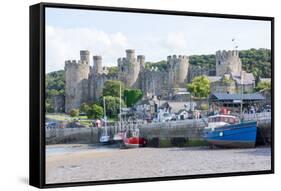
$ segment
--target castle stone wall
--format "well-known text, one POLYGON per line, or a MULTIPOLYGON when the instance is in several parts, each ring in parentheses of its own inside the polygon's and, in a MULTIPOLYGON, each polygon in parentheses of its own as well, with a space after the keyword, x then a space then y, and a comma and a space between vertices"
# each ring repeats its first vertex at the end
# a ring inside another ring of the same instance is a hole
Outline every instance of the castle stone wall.
POLYGON ((163 71, 147 70, 145 70, 144 74, 143 72, 143 77, 141 81, 141 87, 142 91, 147 95, 145 96, 151 97, 152 95, 156 95, 167 96, 168 80, 168 73, 163 71))

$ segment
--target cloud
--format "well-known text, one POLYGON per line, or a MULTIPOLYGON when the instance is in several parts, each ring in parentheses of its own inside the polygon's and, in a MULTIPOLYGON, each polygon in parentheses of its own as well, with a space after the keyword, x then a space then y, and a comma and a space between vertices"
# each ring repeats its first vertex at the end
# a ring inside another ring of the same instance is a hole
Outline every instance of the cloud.
POLYGON ((170 49, 171 50, 175 50, 173 49, 179 50, 186 49, 187 47, 187 38, 186 34, 185 34, 182 32, 170 32, 172 33, 168 33, 165 38, 163 42, 164 42, 163 45, 167 47, 166 48, 170 49))
POLYGON ((50 26, 46 26, 46 68, 47 72, 63 69, 65 60, 79 59, 79 50, 90 50, 91 54, 91 59, 93 55, 103 55, 103 62, 108 65, 117 63, 112 63, 114 59, 114 61, 124 53, 124 49, 128 48, 129 44, 128 40, 126 36, 120 32, 113 33, 109 34, 103 31, 92 28, 63 28, 50 26))
POLYGON ((168 55, 175 54, 185 54, 188 52, 187 35, 182 32, 177 32, 163 33, 155 35, 149 35, 132 34, 127 37, 124 33, 118 32, 109 33, 93 28, 67 28, 48 26, 46 28, 46 71, 49 72, 59 70, 64 68, 65 60, 79 60, 79 50, 89 50, 91 54, 90 64, 92 65, 92 55, 101 55, 102 57, 104 66, 117 66, 117 58, 125 56, 125 49, 131 48, 136 50, 136 54, 145 54, 147 61, 157 61, 165 59, 168 55))

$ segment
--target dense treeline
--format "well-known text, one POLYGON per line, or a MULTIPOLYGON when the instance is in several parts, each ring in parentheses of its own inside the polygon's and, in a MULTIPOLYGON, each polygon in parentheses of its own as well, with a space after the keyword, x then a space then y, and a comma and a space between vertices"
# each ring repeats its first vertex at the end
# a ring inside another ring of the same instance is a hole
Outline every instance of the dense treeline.
POLYGON ((58 71, 52 72, 47 74, 45 79, 46 89, 45 87, 46 97, 46 101, 45 99, 46 105, 46 111, 49 112, 53 112, 52 97, 58 95, 64 95, 65 89, 65 74, 64 70, 60 70, 58 71))
POLYGON ((243 65, 243 69, 247 71, 248 72, 252 72, 256 78, 260 77, 265 78, 271 78, 271 50, 265 49, 249 49, 251 50, 246 50, 240 51, 240 57, 242 61, 243 65))
POLYGON ((189 56, 189 63, 193 66, 199 66, 203 68, 214 69, 215 67, 215 55, 213 54, 211 55, 195 55, 189 56))
POLYGON ((59 70, 59 71, 48 73, 46 76, 46 93, 47 97, 57 95, 64 95, 65 85, 65 74, 64 70, 59 70))

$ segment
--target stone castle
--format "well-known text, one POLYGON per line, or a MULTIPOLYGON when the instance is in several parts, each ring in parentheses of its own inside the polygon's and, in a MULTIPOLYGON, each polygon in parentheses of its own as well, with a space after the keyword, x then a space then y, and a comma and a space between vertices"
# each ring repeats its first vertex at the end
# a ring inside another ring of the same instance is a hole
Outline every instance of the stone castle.
MULTIPOLYGON (((182 89, 186 87, 186 83, 192 80, 193 77, 200 75, 210 75, 207 71, 204 74, 196 69, 190 69, 188 56, 182 55, 167 56, 167 70, 161 70, 156 67, 148 68, 145 67, 145 55, 136 55, 134 49, 128 49, 126 52, 126 57, 117 59, 118 68, 117 72, 109 73, 108 69, 102 65, 102 56, 93 56, 93 65, 90 64, 90 52, 87 50, 80 50, 80 60, 78 61, 74 60, 65 62, 65 112, 69 112, 72 108, 79 108, 82 103, 90 103, 98 99, 102 95, 102 91, 104 84, 107 80, 119 80, 123 82, 126 87, 141 89, 146 97, 150 97, 153 95, 161 95, 161 99, 171 99, 175 93, 175 89, 182 89)), ((240 60, 238 51, 218 51, 216 54, 216 76, 221 77, 226 74, 232 74, 236 76, 240 74, 242 70, 242 65, 240 60)), ((216 81, 212 82, 219 82, 219 77, 216 81)))

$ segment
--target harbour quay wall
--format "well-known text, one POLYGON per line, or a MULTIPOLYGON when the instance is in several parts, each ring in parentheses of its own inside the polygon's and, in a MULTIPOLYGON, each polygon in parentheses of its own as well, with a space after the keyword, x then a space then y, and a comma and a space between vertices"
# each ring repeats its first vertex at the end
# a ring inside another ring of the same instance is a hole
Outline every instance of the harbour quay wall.
MULTIPOLYGON (((157 138, 161 139, 178 138, 183 138, 192 140, 197 139, 202 140, 202 131, 204 126, 204 122, 200 119, 196 120, 190 120, 167 122, 159 123, 137 124, 130 124, 124 125, 123 129, 130 129, 139 128, 140 132, 140 136, 141 136, 149 140, 157 138)), ((62 128, 46 129, 45 138, 46 136, 46 144, 52 144, 75 143, 98 143, 100 135, 102 134, 103 128, 87 127, 89 128, 62 128)), ((107 129, 108 135, 112 138, 119 128, 113 126, 108 126, 107 129)))
POLYGON ((47 129, 45 132, 45 140, 47 145, 52 144, 58 144, 77 143, 86 143, 84 144, 97 143, 99 140, 98 134, 99 136, 98 129, 96 128, 90 127, 88 128, 61 128, 47 129))
MULTIPOLYGON (((206 125, 206 118, 199 119, 176 121, 164 122, 158 123, 138 124, 134 124, 124 125, 124 128, 139 128, 140 132, 140 135, 148 140, 148 146, 157 146, 164 145, 168 146, 172 144, 176 146, 195 146, 205 144, 202 138, 203 129, 206 125)), ((89 128, 62 128, 46 129, 45 138, 46 136, 46 144, 55 144, 74 143, 78 143, 93 144, 99 142, 99 138, 103 130, 102 128, 87 127, 89 128)), ((267 118, 263 118, 255 116, 258 122, 257 145, 269 145, 271 142, 271 119, 267 118)), ((111 126, 107 128, 108 134, 112 137, 118 131, 118 127, 111 126)), ((250 118, 246 119, 250 121, 250 118)))
POLYGON ((206 125, 205 121, 201 119, 197 119, 195 120, 189 120, 179 121, 167 122, 147 124, 140 127, 140 135, 148 140, 148 146, 157 147, 183 146, 189 146, 206 145, 206 143, 202 137, 203 130, 206 125))

